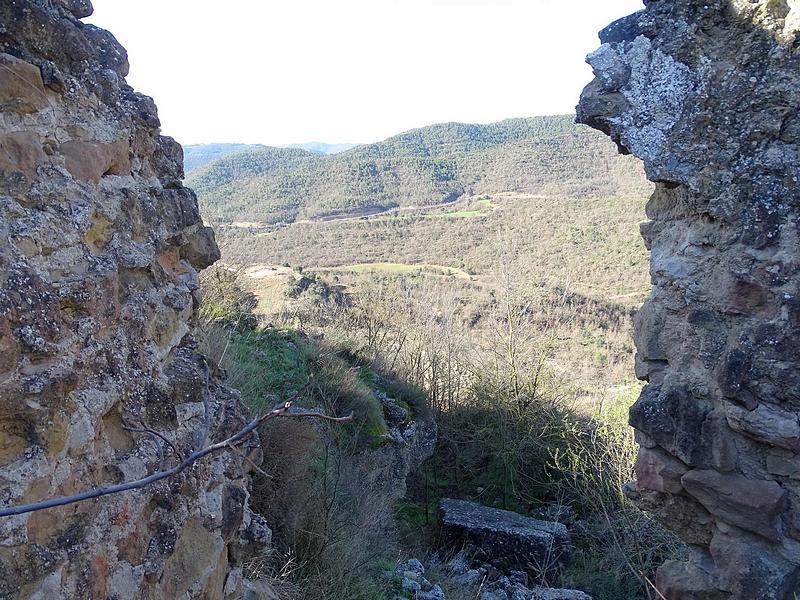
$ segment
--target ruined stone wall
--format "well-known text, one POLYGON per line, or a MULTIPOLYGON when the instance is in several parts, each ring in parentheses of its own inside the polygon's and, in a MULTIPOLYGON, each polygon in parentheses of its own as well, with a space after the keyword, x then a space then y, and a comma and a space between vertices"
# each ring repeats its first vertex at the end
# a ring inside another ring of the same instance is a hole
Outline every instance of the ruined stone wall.
POLYGON ((657 586, 668 599, 791 599, 800 596, 800 313, 800 8, 799 0, 649 0, 644 10, 609 26, 601 34, 602 47, 588 57, 597 78, 584 90, 578 110, 578 120, 608 133, 626 151, 642 159, 655 188, 641 232, 651 253, 652 294, 636 317, 637 375, 648 382, 629 415, 641 447, 636 467, 637 481, 626 493, 692 545, 690 562, 665 564, 658 572, 657 586))
MULTIPOLYGON (((156 443, 147 436, 129 432, 125 427, 146 424, 171 440, 184 452, 201 442, 197 437, 208 417, 213 442, 240 429, 246 417, 235 393, 214 381, 195 335, 199 271, 220 256, 211 231, 202 225, 194 193, 182 186, 182 150, 174 140, 159 135, 159 121, 153 101, 126 86, 127 55, 111 34, 79 21, 92 12, 89 0, 1 0, 0 5, 0 507, 30 502, 142 477, 159 466, 156 443)), ((240 456, 227 452, 146 489, 0 520, 0 598, 162 599, 240 597, 242 561, 258 542, 268 542, 269 529, 247 510, 246 474, 240 456)))

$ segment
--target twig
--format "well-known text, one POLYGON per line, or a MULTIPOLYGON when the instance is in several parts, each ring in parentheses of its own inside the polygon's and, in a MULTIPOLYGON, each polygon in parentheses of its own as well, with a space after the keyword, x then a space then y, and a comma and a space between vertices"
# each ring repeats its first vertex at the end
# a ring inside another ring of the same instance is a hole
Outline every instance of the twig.
POLYGON ((81 501, 132 490, 139 489, 177 474, 191 466, 200 459, 240 443, 262 423, 277 417, 289 417, 296 418, 309 417, 334 422, 349 422, 354 417, 352 413, 346 417, 333 417, 314 412, 288 412, 291 402, 286 402, 284 405, 254 419, 238 432, 225 440, 192 452, 176 466, 166 470, 160 470, 144 478, 123 483, 85 491, 80 493, 51 499, 34 503, 21 505, 0 509, 0 517, 13 516, 75 503, 81 501))
POLYGON ((238 448, 233 445, 228 445, 228 448, 238 454, 243 460, 249 464, 251 468, 267 479, 273 479, 273 477, 267 473, 248 456, 238 448))
POLYGON ((159 438, 171 448, 175 455, 180 461, 184 460, 184 456, 172 442, 162 434, 150 428, 143 426, 139 428, 130 427, 123 424, 122 428, 128 431, 138 433, 146 433, 159 438))

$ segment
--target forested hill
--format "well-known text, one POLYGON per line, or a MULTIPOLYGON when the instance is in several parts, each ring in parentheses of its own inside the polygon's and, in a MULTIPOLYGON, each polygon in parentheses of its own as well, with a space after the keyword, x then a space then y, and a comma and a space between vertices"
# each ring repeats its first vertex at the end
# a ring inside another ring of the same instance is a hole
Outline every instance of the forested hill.
POLYGON ((266 147, 262 145, 254 145, 235 143, 213 143, 211 144, 201 144, 183 145, 184 155, 184 169, 187 174, 191 171, 205 165, 222 156, 244 150, 256 150, 266 147))
POLYGON ((191 172, 186 183, 197 192, 205 218, 214 221, 240 221, 277 223, 345 215, 367 214, 398 207, 430 206, 455 200, 464 195, 511 191, 563 197, 612 196, 631 193, 641 194, 647 187, 640 165, 631 158, 618 156, 616 147, 604 135, 573 123, 572 115, 507 120, 489 125, 446 123, 413 130, 374 144, 364 145, 333 155, 321 155, 297 149, 256 148, 225 155, 191 172))
POLYGON ((294 144, 290 144, 280 147, 291 148, 297 148, 307 150, 319 154, 333 154, 348 150, 359 145, 360 144, 346 143, 339 143, 311 142, 305 142, 307 143, 294 144))
MULTIPOLYGON (((268 148, 261 144, 223 143, 212 143, 208 144, 191 144, 183 145, 184 153, 184 170, 188 174, 192 171, 209 163, 223 156, 245 150, 258 150, 268 148)), ((291 148, 302 149, 319 154, 333 154, 350 149, 358 145, 349 143, 333 144, 321 142, 310 142, 298 144, 290 144, 281 148, 291 148)))

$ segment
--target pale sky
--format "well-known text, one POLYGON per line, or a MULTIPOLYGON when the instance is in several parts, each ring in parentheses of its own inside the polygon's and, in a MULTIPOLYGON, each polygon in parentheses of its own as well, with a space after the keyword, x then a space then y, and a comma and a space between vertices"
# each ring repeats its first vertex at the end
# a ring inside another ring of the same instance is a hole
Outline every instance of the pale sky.
POLYGON ((93 0, 95 14, 87 21, 110 30, 128 50, 131 66, 128 84, 157 100, 163 133, 174 136, 180 143, 239 142, 274 145, 312 141, 337 142, 373 142, 412 128, 448 121, 487 123, 511 117, 572 113, 582 87, 591 79, 591 73, 583 57, 598 46, 597 31, 613 20, 643 8, 640 0, 93 0))

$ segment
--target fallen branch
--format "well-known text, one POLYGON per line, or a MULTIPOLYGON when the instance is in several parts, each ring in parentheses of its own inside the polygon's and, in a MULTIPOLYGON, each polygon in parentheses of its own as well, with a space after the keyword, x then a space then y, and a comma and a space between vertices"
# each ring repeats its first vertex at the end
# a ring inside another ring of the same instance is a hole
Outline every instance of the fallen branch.
MULTIPOLYGON (((202 458, 228 448, 233 448, 239 444, 261 424, 274 418, 283 417, 301 418, 306 417, 335 422, 350 422, 353 417, 352 413, 346 417, 333 417, 314 412, 288 412, 292 403, 288 402, 282 406, 252 420, 237 433, 222 441, 192 452, 177 465, 169 469, 163 469, 163 447, 159 446, 162 457, 159 469, 150 475, 140 479, 85 491, 77 494, 55 498, 34 503, 15 506, 0 509, 0 517, 13 516, 65 505, 141 488, 180 473, 202 458)), ((166 441, 164 437, 150 429, 144 428, 140 432, 146 433, 166 441)), ((176 456, 181 456, 173 446, 176 456)))

